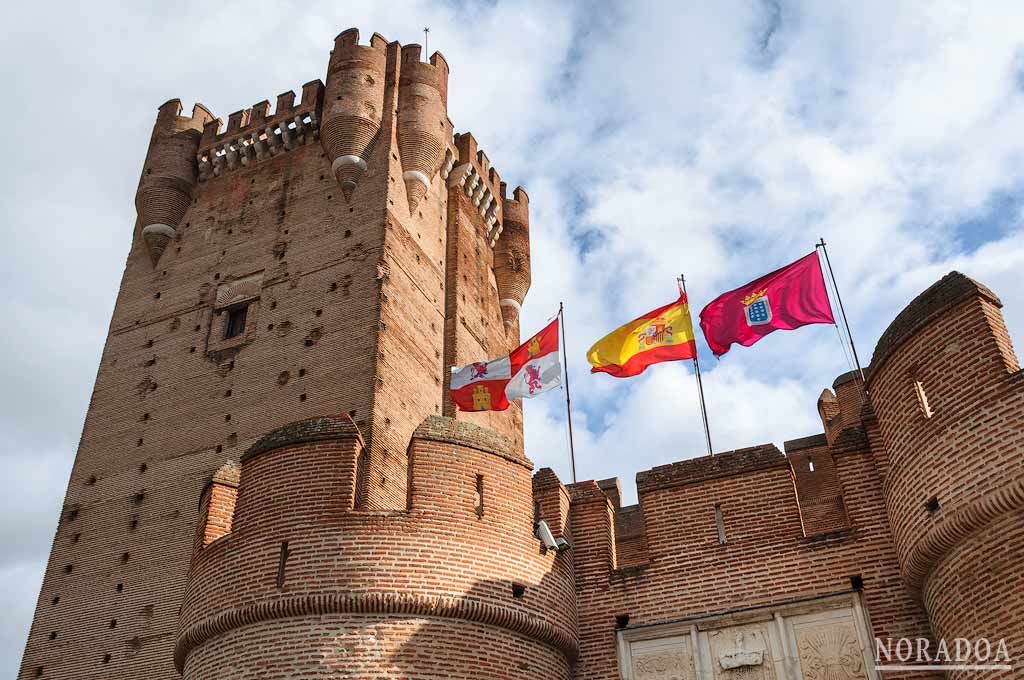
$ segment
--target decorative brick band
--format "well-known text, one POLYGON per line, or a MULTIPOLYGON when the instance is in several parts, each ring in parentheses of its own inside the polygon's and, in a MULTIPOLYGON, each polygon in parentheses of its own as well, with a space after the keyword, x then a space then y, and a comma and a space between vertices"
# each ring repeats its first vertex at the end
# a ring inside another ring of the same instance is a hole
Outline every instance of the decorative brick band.
POLYGON ((578 643, 575 638, 546 620, 525 612, 480 601, 451 596, 430 596, 418 594, 389 592, 385 593, 329 593, 301 595, 270 600, 222 612, 198 622, 179 634, 174 655, 177 670, 183 673, 184 663, 191 651, 213 637, 247 625, 284 618, 313 617, 328 614, 365 614, 398 615, 419 618, 450 618, 500 627, 536 640, 555 648, 572 661, 578 657, 578 643))
POLYGON ((532 472, 534 466, 530 460, 519 454, 510 439, 493 430, 473 424, 459 421, 446 416, 428 416, 414 431, 412 438, 447 443, 464 446, 495 455, 524 467, 532 472))
POLYGON ((1024 509, 1024 477, 1010 483, 958 509, 941 523, 935 526, 916 542, 909 554, 904 567, 904 575, 910 587, 916 592, 920 590, 925 580, 939 558, 958 543, 984 527, 1000 516, 1013 511, 1024 509))
POLYGON ((361 445, 363 440, 360 432, 350 417, 332 417, 324 416, 290 423, 261 437, 241 456, 240 461, 244 462, 265 452, 297 444, 321 441, 335 441, 347 439, 357 439, 361 445))

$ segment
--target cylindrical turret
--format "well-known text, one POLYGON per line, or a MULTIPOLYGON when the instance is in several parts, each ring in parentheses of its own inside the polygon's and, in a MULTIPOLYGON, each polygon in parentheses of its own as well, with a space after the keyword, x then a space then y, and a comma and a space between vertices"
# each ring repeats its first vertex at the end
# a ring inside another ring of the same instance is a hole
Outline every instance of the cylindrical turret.
POLYGON ((531 464, 508 440, 495 432, 447 418, 429 417, 415 432, 410 443, 410 492, 406 511, 368 512, 355 509, 363 441, 351 420, 327 417, 297 422, 267 434, 242 456, 240 481, 228 532, 202 545, 193 562, 181 611, 175 661, 186 680, 214 677, 305 678, 399 677, 417 680, 440 677, 464 680, 483 678, 567 680, 578 643, 570 554, 546 550, 534 533, 531 464))
POLYGON ((421 62, 421 46, 413 44, 402 47, 399 90, 397 137, 404 172, 403 177, 406 186, 410 211, 414 211, 429 188, 435 174, 440 168, 444 155, 446 138, 448 64, 440 52, 434 52, 429 64, 421 62))
POLYGON ((516 342, 519 337, 519 317, 522 304, 531 284, 529 232, 529 197, 522 187, 515 188, 511 200, 505 196, 506 185, 502 182, 501 187, 502 198, 503 228, 494 249, 494 271, 500 299, 500 306, 507 333, 516 342))
POLYGON ((332 165, 332 171, 340 184, 346 200, 350 200, 360 177, 366 169, 370 149, 380 130, 384 100, 387 41, 378 34, 374 33, 369 46, 359 46, 359 29, 351 28, 338 35, 330 58, 324 96, 320 140, 332 165))
POLYGON ((197 166, 196 155, 204 124, 215 118, 203 105, 196 103, 191 117, 181 116, 181 102, 176 98, 160 106, 136 196, 136 206, 144 240, 154 265, 158 261, 169 241, 176 236, 176 230, 191 202, 197 181, 197 166))
POLYGON ((1024 619, 1009 613, 1024 611, 1024 431, 1024 380, 1000 311, 1001 303, 989 289, 955 271, 922 293, 896 317, 879 341, 872 360, 867 387, 879 424, 889 460, 886 503, 903 575, 912 590, 921 594, 937 637, 947 640, 988 638, 993 644, 1004 637, 1011 652, 1024 649, 1024 619))

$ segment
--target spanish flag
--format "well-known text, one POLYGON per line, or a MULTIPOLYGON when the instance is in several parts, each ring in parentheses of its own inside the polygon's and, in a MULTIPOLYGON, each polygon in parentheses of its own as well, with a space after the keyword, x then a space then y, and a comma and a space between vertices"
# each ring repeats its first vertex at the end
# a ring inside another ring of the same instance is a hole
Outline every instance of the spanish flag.
POLYGON ((696 358, 697 353, 693 328, 686 294, 681 292, 676 301, 647 313, 617 329, 594 344, 586 353, 593 373, 604 372, 616 377, 630 377, 640 374, 650 365, 662 362, 696 358))

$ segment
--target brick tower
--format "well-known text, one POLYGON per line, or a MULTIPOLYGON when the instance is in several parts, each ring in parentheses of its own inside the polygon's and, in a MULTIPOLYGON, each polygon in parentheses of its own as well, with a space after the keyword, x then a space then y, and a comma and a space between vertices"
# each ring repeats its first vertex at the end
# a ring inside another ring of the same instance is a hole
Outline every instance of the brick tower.
MULTIPOLYGON (((992 290, 954 271, 922 293, 898 315, 880 339, 874 353, 868 385, 888 456, 887 507, 902 574, 911 591, 922 598, 937 637, 947 639, 984 637, 994 641, 1003 638, 1018 660, 1024 649, 1024 583, 1021 576, 1024 558, 1024 377, 1000 311, 1001 303, 992 290)), ((950 677, 973 677, 972 671, 950 672, 950 677)))
POLYGON ((19 678, 324 677, 478 677, 465 660, 488 648, 497 677, 566 677, 575 648, 575 613, 568 557, 543 550, 533 531, 532 464, 523 456, 520 406, 501 413, 457 414, 445 400, 449 365, 501 355, 519 343, 518 312, 529 285, 528 197, 520 187, 507 197, 504 183, 470 134, 454 135, 447 113, 448 64, 439 52, 422 62, 420 46, 389 43, 376 33, 365 46, 354 28, 337 36, 324 80, 308 82, 297 101, 292 91, 230 115, 225 126, 200 104, 185 117, 177 99, 160 107, 136 196, 138 220, 19 678))

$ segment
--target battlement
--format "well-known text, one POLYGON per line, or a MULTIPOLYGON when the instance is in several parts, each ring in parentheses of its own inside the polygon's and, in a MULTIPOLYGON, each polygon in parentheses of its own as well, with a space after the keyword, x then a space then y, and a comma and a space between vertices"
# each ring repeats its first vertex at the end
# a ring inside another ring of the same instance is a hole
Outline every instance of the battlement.
POLYGON ((489 160, 484 152, 478 148, 477 142, 472 134, 468 132, 454 135, 454 139, 457 155, 452 162, 453 167, 447 178, 449 188, 460 186, 466 197, 477 209, 482 219, 486 237, 493 247, 503 229, 502 221, 503 207, 500 200, 500 177, 496 170, 490 166, 489 160))
POLYGON ((221 131, 221 119, 210 120, 204 126, 198 154, 199 180, 203 182, 229 171, 252 164, 319 139, 319 112, 324 90, 324 84, 318 79, 303 85, 300 103, 296 106, 294 90, 278 95, 274 112, 270 112, 269 101, 265 100, 243 110, 231 113, 226 129, 221 131))

